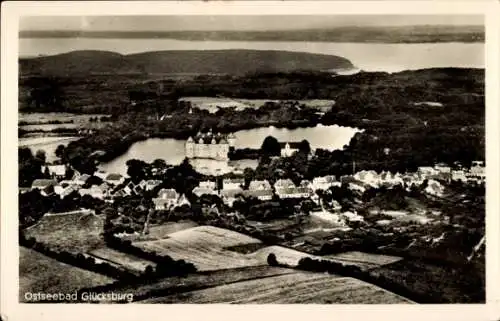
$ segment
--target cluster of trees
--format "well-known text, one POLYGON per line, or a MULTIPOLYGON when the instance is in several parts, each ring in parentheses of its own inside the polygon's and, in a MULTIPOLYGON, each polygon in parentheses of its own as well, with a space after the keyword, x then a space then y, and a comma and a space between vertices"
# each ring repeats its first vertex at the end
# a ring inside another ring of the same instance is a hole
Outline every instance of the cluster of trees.
POLYGON ((46 173, 42 173, 42 167, 45 163, 46 159, 46 153, 42 150, 38 150, 34 156, 31 149, 26 147, 18 148, 19 180, 19 187, 30 187, 32 183, 35 179, 48 178, 46 173))

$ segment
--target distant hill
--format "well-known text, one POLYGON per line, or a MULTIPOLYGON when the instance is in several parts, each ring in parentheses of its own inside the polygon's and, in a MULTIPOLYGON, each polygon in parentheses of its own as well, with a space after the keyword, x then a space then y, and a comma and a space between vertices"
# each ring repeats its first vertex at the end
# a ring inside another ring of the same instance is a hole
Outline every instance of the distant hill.
POLYGON ((158 73, 194 73, 205 74, 209 73, 224 74, 242 74, 252 72, 283 72, 301 70, 330 70, 355 68, 350 61, 342 57, 298 52, 278 51, 243 50, 214 50, 198 51, 168 51, 146 52, 137 54, 123 55, 114 52, 102 51, 75 51, 58 55, 20 59, 20 75, 66 76, 73 75, 103 74, 158 73))
POLYGON ((303 41, 326 42, 349 42, 372 43, 411 43, 434 42, 485 42, 484 26, 476 25, 410 25, 408 26, 349 26, 333 28, 288 30, 242 31, 230 31, 226 30, 216 31, 94 31, 69 30, 65 31, 55 30, 26 30, 19 33, 20 38, 72 38, 76 37, 95 38, 116 38, 143 39, 162 38, 197 41, 201 40, 222 41, 303 41))

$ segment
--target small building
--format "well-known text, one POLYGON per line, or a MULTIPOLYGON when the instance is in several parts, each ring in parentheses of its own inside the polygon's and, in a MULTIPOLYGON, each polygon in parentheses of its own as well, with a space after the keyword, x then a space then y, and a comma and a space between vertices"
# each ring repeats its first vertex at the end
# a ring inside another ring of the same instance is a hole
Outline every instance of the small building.
POLYGON ((441 173, 447 173, 447 174, 451 173, 451 167, 443 163, 439 163, 434 166, 434 169, 441 173))
POLYGON ((427 179, 435 175, 439 174, 439 171, 438 171, 432 167, 419 167, 417 171, 417 173, 421 179, 427 179))
POLYGON ((282 157, 289 157, 299 150, 300 144, 299 142, 280 142, 281 154, 282 157))
MULTIPOLYGON (((100 185, 94 185, 87 189, 81 189, 80 188, 79 193, 81 196, 88 195, 94 198, 103 200, 104 199, 109 196, 109 186, 105 183, 104 183, 100 185)), ((119 192, 115 192, 114 196, 126 196, 119 192)))
POLYGON ((355 179, 363 183, 372 187, 378 187, 380 182, 380 178, 376 171, 371 170, 369 171, 364 170, 359 172, 354 175, 354 179, 355 179))
POLYGON ((56 180, 50 179, 37 179, 33 181, 32 186, 32 190, 36 189, 40 191, 41 195, 46 196, 52 195, 54 192, 54 188, 57 184, 56 180))
POLYGON ((229 206, 232 207, 235 200, 237 200, 239 195, 243 195, 243 189, 241 188, 235 188, 233 189, 224 189, 220 192, 220 196, 224 203, 229 206))
POLYGON ((200 181, 198 185, 198 187, 205 189, 209 189, 214 190, 216 189, 216 183, 213 181, 200 181))
POLYGON ((109 184, 116 186, 121 184, 124 183, 125 179, 125 177, 120 174, 114 173, 110 173, 105 177, 104 181, 108 183, 109 184))
POLYGON ((291 179, 280 179, 275 182, 274 187, 277 191, 277 189, 288 188, 294 188, 296 187, 294 183, 293 183, 291 179))
POLYGON ((61 200, 67 196, 73 192, 78 190, 78 186, 74 184, 73 185, 71 181, 61 181, 58 185, 54 186, 54 193, 60 196, 61 200))
POLYGON ((190 206, 191 204, 189 200, 187 198, 185 194, 181 194, 183 195, 180 195, 177 201, 177 206, 183 206, 185 205, 190 206))
POLYGON ((148 181, 142 180, 139 185, 141 188, 142 189, 146 191, 151 191, 162 183, 162 181, 158 180, 146 180, 148 181))
POLYGON ((357 213, 349 211, 345 212, 344 212, 341 214, 347 221, 352 222, 359 222, 364 221, 364 220, 363 216, 358 215, 357 213))
POLYGON ((268 180, 254 180, 250 182, 248 189, 252 191, 261 190, 272 190, 272 186, 270 184, 268 180))
POLYGON ((227 178, 223 180, 223 190, 229 190, 238 189, 243 187, 245 182, 243 178, 227 178))
POLYGON ((179 197, 178 193, 173 189, 162 189, 158 194, 157 198, 154 198, 153 201, 155 205, 155 209, 158 210, 166 210, 177 204, 177 201, 179 197))
POLYGON ((340 186, 340 182, 336 180, 335 176, 331 175, 326 175, 328 176, 319 177, 315 177, 312 182, 311 188, 316 191, 317 190, 326 190, 333 186, 340 186))
POLYGON ((47 166, 43 166, 42 168, 42 172, 48 171, 49 174, 52 178, 60 180, 64 179, 66 176, 67 170, 67 166, 65 165, 49 165, 47 166))
POLYGON ((308 198, 312 195, 312 190, 310 188, 296 187, 285 188, 287 187, 283 188, 278 188, 276 189, 276 193, 279 197, 283 199, 296 198, 308 198))
POLYGON ((217 195, 217 193, 214 189, 199 187, 200 186, 196 187, 192 190, 193 194, 197 195, 199 197, 203 195, 217 195))
POLYGON ((244 191, 243 195, 246 197, 253 197, 258 199, 262 201, 267 201, 272 200, 273 194, 273 193, 272 189, 254 189, 252 190, 248 190, 244 191))
POLYGON ((91 176, 87 174, 79 174, 75 177, 73 178, 73 182, 77 185, 81 186, 86 184, 87 181, 91 176))
POLYGON ((102 170, 97 170, 94 174, 94 176, 98 177, 103 180, 105 180, 108 175, 108 173, 106 171, 102 170))

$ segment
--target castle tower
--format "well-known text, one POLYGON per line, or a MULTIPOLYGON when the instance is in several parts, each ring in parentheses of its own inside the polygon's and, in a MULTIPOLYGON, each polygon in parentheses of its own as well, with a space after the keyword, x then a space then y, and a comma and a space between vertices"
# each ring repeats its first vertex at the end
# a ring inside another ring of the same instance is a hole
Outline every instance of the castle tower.
POLYGON ((195 153, 194 149, 195 147, 195 143, 192 137, 189 137, 185 144, 185 153, 187 158, 193 158, 195 157, 195 153))
POLYGON ((234 148, 235 146, 236 140, 236 136, 232 133, 230 133, 227 138, 228 143, 230 148, 234 148))

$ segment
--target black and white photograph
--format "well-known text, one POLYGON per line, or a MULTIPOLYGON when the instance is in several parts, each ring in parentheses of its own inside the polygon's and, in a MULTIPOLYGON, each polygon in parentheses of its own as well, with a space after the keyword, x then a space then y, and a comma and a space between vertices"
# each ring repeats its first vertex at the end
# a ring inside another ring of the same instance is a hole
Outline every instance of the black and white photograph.
POLYGON ((486 76, 486 19, 484 14, 285 14, 172 14, 165 10, 154 15, 21 15, 18 26, 17 145, 17 180, 17 214, 18 238, 18 303, 39 304, 316 304, 337 306, 341 304, 486 304, 486 166, 486 76))

